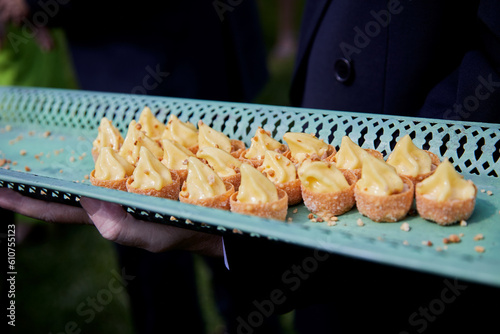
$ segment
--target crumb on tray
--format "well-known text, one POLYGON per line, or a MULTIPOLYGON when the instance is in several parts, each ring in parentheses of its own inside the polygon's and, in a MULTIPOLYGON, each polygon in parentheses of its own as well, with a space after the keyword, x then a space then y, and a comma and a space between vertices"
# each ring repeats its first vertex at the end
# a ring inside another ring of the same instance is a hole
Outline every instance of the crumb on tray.
POLYGON ((484 253, 485 252, 485 248, 482 246, 475 246, 474 248, 476 252, 480 253, 484 253))

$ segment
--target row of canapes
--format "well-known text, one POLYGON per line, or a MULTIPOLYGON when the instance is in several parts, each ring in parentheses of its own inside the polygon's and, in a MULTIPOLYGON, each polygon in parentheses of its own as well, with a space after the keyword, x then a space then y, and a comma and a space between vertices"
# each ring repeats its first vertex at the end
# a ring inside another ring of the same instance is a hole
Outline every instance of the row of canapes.
POLYGON ((326 218, 346 213, 356 206, 359 212, 376 222, 391 222, 403 219, 408 213, 415 197, 418 214, 424 218, 445 226, 469 218, 474 210, 477 189, 471 181, 464 180, 447 159, 441 162, 434 153, 417 148, 408 135, 399 140, 386 161, 379 151, 361 148, 347 136, 343 136, 339 151, 312 134, 289 132, 283 136, 284 144, 271 137, 270 133, 259 127, 247 149, 242 141, 231 139, 200 121, 197 127, 188 122, 183 122, 172 114, 166 126, 156 118, 146 106, 137 121, 130 122, 125 140, 108 119, 102 118, 92 152, 95 160, 95 168, 91 174, 91 181, 95 185, 148 195, 167 198, 188 203, 280 220, 285 220, 288 207, 303 202, 310 212, 326 218))

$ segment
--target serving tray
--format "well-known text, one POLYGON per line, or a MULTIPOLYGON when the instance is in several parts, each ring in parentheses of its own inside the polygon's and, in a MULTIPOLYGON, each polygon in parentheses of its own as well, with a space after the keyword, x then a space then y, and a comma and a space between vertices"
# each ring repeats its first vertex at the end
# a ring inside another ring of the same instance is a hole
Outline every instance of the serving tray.
POLYGON ((500 187, 499 174, 500 125, 374 115, 369 114, 199 100, 67 90, 11 87, 1 87, 0 92, 0 166, 0 187, 7 187, 32 197, 79 206, 80 197, 85 196, 122 204, 128 212, 140 219, 224 235, 237 233, 248 237, 267 238, 379 262, 500 287, 500 187), (308 218, 308 211, 302 203, 289 208, 287 222, 281 222, 191 205, 170 200, 150 197, 92 186, 87 178, 94 166, 91 154, 92 142, 97 134, 97 128, 102 117, 108 117, 124 136, 129 122, 136 118, 145 106, 149 107, 160 121, 166 122, 170 114, 195 124, 199 120, 235 139, 243 140, 248 145, 258 126, 270 131, 273 137, 281 141, 283 134, 289 131, 313 133, 338 148, 342 137, 346 135, 363 147, 375 149, 387 156, 401 137, 409 133, 417 146, 434 152, 441 158, 448 157, 459 172, 476 184, 478 192, 475 212, 466 224, 443 227, 414 215, 396 223, 376 223, 363 216, 355 209, 341 216, 335 225, 324 222, 315 222, 308 218), (459 243, 445 244, 442 239, 456 233, 462 238, 459 243), (409 223, 410 231, 400 229, 403 222, 409 223), (484 240, 473 240, 477 234, 483 234, 484 240), (484 246, 484 252, 476 252, 475 246, 484 246))

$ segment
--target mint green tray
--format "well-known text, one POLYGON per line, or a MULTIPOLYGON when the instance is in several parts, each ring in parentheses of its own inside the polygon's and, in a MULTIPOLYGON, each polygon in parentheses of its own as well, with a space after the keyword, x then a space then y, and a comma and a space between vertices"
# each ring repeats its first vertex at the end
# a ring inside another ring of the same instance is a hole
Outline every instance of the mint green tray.
POLYGON ((499 174, 500 125, 384 116, 379 115, 209 101, 63 90, 5 87, 0 89, 0 158, 11 159, 10 170, 0 168, 0 187, 8 187, 29 196, 76 205, 81 195, 123 204, 131 214, 141 219, 219 234, 243 233, 250 237, 274 239, 369 260, 496 286, 500 286, 500 187, 499 174), (414 216, 405 219, 411 226, 409 233, 400 229, 401 223, 376 223, 361 215, 354 209, 340 217, 336 226, 311 222, 307 217, 309 212, 302 204, 289 208, 288 217, 292 218, 292 222, 279 222, 176 202, 91 186, 86 177, 94 167, 90 152, 100 119, 105 115, 125 134, 128 123, 138 115, 147 104, 160 120, 165 122, 171 112, 183 120, 195 123, 200 119, 234 139, 241 139, 248 145, 258 126, 271 131, 274 138, 281 139, 284 133, 289 131, 314 133, 338 147, 342 136, 347 134, 363 147, 377 149, 387 156, 399 138, 408 133, 413 137, 416 145, 450 159, 465 178, 473 180, 479 189, 476 208, 466 227, 458 225, 443 227, 414 216), (450 234, 463 234, 461 243, 444 245, 442 239, 450 234), (484 246, 485 252, 480 254, 473 249, 477 245, 484 246), (474 236, 481 232, 485 240, 473 241, 474 236), (424 246, 422 241, 431 241, 434 246, 424 246), (358 226, 357 222, 360 217, 365 226, 358 226))

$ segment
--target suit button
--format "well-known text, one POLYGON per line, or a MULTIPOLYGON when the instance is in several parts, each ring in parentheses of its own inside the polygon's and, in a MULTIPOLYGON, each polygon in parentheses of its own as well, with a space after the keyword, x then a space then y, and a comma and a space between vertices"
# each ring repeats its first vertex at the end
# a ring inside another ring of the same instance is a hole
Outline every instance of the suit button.
POLYGON ((342 83, 346 83, 351 79, 353 70, 352 66, 350 61, 344 58, 341 58, 336 61, 334 66, 335 72, 335 77, 337 81, 342 83))

